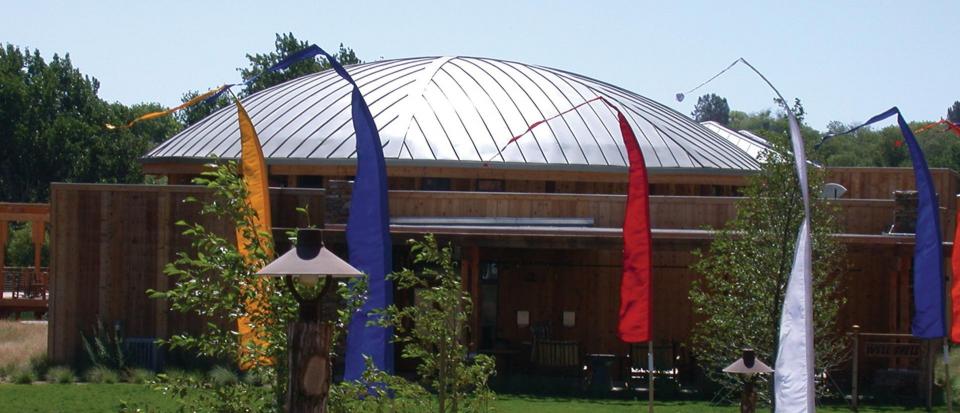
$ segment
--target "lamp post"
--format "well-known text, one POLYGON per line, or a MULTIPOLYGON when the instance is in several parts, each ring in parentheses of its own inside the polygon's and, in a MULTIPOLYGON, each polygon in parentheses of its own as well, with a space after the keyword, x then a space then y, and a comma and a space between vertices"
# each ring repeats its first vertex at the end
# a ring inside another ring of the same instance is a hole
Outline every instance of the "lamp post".
POLYGON ((322 242, 322 231, 317 229, 298 229, 296 248, 292 249, 261 269, 257 275, 272 277, 283 277, 287 287, 299 305, 297 320, 288 326, 288 387, 285 408, 289 413, 325 412, 331 379, 330 347, 334 324, 337 318, 337 310, 341 303, 334 285, 336 279, 361 277, 362 273, 325 248, 322 242), (294 280, 306 285, 315 285, 321 276, 326 281, 316 297, 305 297, 298 292, 294 280))
POLYGON ((743 375, 744 381, 744 387, 742 393, 740 407, 741 413, 754 413, 756 410, 756 403, 757 397, 755 387, 756 379, 755 375, 761 373, 770 373, 775 371, 761 361, 756 358, 754 350, 748 348, 743 350, 742 357, 722 370, 723 372, 743 375))

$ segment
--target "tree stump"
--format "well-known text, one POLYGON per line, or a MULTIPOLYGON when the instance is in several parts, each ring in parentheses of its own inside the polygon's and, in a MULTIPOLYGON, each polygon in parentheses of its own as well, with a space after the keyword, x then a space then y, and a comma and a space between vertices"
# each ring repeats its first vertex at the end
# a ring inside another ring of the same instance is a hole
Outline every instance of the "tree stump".
POLYGON ((288 351, 289 387, 287 394, 286 411, 290 413, 325 413, 331 380, 331 370, 330 353, 332 332, 334 327, 332 323, 320 321, 305 321, 299 320, 288 326, 288 333, 289 347, 288 351))

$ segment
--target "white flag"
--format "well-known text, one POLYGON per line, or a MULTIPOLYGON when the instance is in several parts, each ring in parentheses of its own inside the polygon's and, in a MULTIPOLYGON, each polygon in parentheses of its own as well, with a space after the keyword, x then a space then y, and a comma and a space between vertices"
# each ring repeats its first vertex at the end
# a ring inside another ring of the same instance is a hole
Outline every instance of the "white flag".
POLYGON ((797 237, 793 266, 787 286, 781 316, 779 335, 779 344, 775 367, 775 399, 777 412, 811 412, 815 411, 813 302, 812 301, 812 254, 811 247, 809 198, 804 147, 798 123, 793 113, 787 108, 793 150, 804 206, 804 219, 797 237))

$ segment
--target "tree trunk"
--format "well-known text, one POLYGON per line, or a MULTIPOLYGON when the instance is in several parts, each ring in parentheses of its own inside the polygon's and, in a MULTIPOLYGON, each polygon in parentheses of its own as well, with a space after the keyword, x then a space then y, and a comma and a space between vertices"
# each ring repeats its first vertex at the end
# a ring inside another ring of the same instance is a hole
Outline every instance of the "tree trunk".
POLYGON ((314 321, 297 321, 288 326, 288 338, 290 347, 288 353, 289 388, 287 394, 286 409, 287 413, 325 413, 331 380, 330 346, 333 329, 333 323, 314 321))

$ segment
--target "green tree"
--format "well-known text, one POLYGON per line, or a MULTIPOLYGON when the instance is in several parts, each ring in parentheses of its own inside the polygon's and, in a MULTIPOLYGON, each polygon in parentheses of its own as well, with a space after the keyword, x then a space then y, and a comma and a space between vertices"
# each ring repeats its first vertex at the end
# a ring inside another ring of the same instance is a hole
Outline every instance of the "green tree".
MULTIPOLYGON (((277 33, 275 43, 275 51, 267 53, 247 54, 249 64, 247 68, 237 68, 243 79, 249 79, 257 75, 261 75, 257 80, 246 86, 243 93, 248 95, 275 85, 309 74, 315 73, 330 68, 330 64, 323 58, 308 59, 297 63, 280 72, 262 73, 268 68, 289 55, 310 46, 311 42, 298 40, 293 33, 281 34, 277 33)), ((346 65, 361 63, 353 50, 340 44, 339 49, 336 53, 331 53, 341 64, 346 65)))
POLYGON ((960 123, 960 101, 955 101, 952 106, 948 108, 947 113, 947 119, 955 123, 960 123))
POLYGON ((129 107, 117 103, 109 104, 98 97, 99 82, 73 67, 69 55, 62 57, 56 54, 47 63, 38 50, 21 49, 9 44, 0 49, 0 148, 0 201, 43 202, 48 199, 50 182, 106 182, 139 183, 144 179, 138 160, 150 147, 175 133, 181 126, 170 118, 142 124, 129 129, 111 131, 104 128, 105 123, 123 123, 140 114, 159 109, 159 105, 146 104, 129 107))
MULTIPOLYGON (((174 115, 178 121, 186 127, 188 127, 196 123, 224 107, 232 104, 231 99, 225 94, 220 96, 215 100, 211 102, 206 101, 186 108, 179 111, 174 115)), ((192 90, 183 94, 181 98, 181 102, 185 103, 200 95, 199 91, 192 90)))
POLYGON ((412 306, 400 307, 392 305, 381 313, 380 324, 395 328, 397 335, 395 340, 403 345, 401 357, 419 361, 417 369, 420 380, 437 393, 438 413, 459 412, 463 402, 469 401, 479 405, 468 406, 470 411, 484 411, 486 403, 492 396, 487 387, 487 381, 494 371, 494 361, 486 355, 477 355, 470 361, 465 343, 468 319, 471 309, 471 297, 463 288, 450 246, 441 247, 433 235, 427 235, 423 241, 409 240, 415 264, 419 267, 419 271, 404 269, 389 276, 400 290, 413 290, 417 298, 412 306))
MULTIPOLYGON (((767 134, 767 138, 774 144, 774 151, 765 152, 761 172, 750 179, 742 200, 737 203, 737 215, 718 231, 707 252, 695 251, 698 260, 692 267, 702 277, 693 283, 689 295, 694 310, 701 318, 692 331, 694 351, 709 378, 734 392, 740 388, 739 378, 721 373, 720 369, 739 357, 740 350, 747 347, 755 349, 758 357, 771 365, 775 363, 780 315, 787 283, 792 267, 795 241, 803 216, 798 180, 795 173, 793 160, 783 135, 767 134)), ((824 199, 815 196, 811 201, 813 252, 813 276, 816 367, 818 373, 836 367, 843 359, 845 344, 836 326, 837 313, 845 301, 839 291, 844 249, 830 234, 839 232, 833 210, 824 199)), ((819 168, 810 168, 809 190, 811 194, 819 194, 825 172, 819 168)))
POLYGON ((707 94, 700 97, 695 106, 694 110, 691 114, 697 122, 714 121, 724 125, 728 125, 730 121, 730 109, 726 99, 714 94, 707 94))
MULTIPOLYGON (((277 33, 274 51, 266 53, 247 54, 248 68, 237 68, 243 79, 249 79, 259 74, 263 73, 256 81, 248 85, 239 93, 242 97, 284 82, 309 74, 325 70, 331 67, 325 58, 309 59, 299 62, 280 72, 262 73, 267 69, 289 55, 310 46, 311 42, 298 40, 293 33, 281 34, 277 33)), ((204 102, 184 109, 177 113, 177 118, 184 126, 189 126, 203 119, 223 107, 230 105, 232 101, 223 95, 214 102, 204 102)), ((344 47, 341 43, 335 57, 344 65, 361 63, 352 49, 344 47)), ((199 95, 199 91, 189 91, 181 97, 181 102, 186 102, 199 95)))

